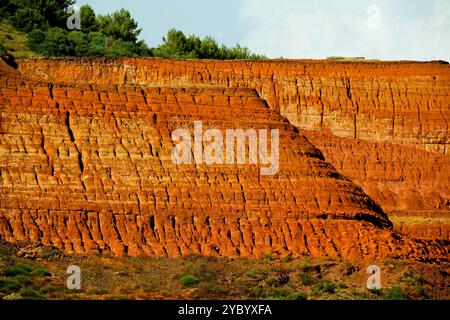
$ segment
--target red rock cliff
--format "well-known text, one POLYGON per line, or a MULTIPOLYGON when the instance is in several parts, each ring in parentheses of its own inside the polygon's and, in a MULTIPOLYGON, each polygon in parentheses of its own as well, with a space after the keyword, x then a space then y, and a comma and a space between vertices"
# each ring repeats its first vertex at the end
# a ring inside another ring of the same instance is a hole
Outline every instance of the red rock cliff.
MULTIPOLYGON (((359 186, 336 171, 324 158, 321 151, 294 127, 318 129, 330 128, 337 134, 375 141, 390 140, 447 159, 446 102, 448 79, 448 67, 436 64, 411 65, 393 64, 358 65, 323 62, 215 62, 161 60, 153 59, 93 60, 27 61, 19 63, 20 74, 3 71, 1 79, 1 161, 0 236, 9 241, 32 240, 54 245, 67 251, 80 253, 109 250, 116 254, 144 254, 176 256, 189 253, 260 256, 266 252, 278 252, 282 254, 343 257, 347 259, 378 259, 387 256, 439 261, 448 259, 448 239, 419 239, 402 237, 389 229, 392 224, 380 208, 359 186), (202 120, 205 128, 272 128, 280 130, 280 169, 276 176, 261 176, 258 166, 173 165, 170 156, 173 145, 169 134, 177 128, 191 128, 194 120, 202 120), (423 91, 424 100, 436 102, 420 115, 420 123, 426 123, 427 134, 419 134, 403 120, 403 129, 381 130, 399 119, 407 119, 412 113, 408 111, 385 112, 394 100, 393 90, 408 77, 417 77, 415 90, 423 91), (389 72, 395 72, 381 89, 379 111, 369 114, 371 97, 356 88, 368 78, 380 84, 389 72), (436 109, 445 117, 435 122, 436 109)), ((320 136, 315 143, 323 148, 328 161, 338 163, 330 150, 342 140, 328 146, 320 136)), ((349 172, 350 164, 340 169, 347 177, 349 172)), ((359 175, 362 187, 369 176, 359 175)), ((448 185, 443 182, 435 184, 445 191, 448 185)))
POLYGON ((33 60, 19 63, 19 71, 44 78, 70 82, 73 76, 85 83, 178 85, 183 84, 217 84, 229 87, 254 87, 274 111, 278 111, 296 126, 303 129, 320 131, 318 135, 307 136, 317 144, 330 162, 343 174, 355 180, 387 211, 436 209, 450 211, 450 197, 448 180, 448 136, 450 77, 450 65, 438 62, 380 62, 286 61, 241 62, 237 61, 190 61, 147 59, 115 59, 85 60, 75 59, 57 63, 47 60, 33 60), (322 140, 320 132, 331 132, 330 136, 322 140), (329 139, 334 140, 341 150, 336 152, 335 143, 329 143, 329 139), (367 158, 364 150, 371 150, 367 158))

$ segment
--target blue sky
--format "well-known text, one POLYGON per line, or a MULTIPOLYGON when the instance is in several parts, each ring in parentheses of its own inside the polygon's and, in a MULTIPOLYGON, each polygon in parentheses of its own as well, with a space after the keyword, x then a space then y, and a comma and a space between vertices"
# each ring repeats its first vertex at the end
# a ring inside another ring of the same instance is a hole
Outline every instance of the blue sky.
POLYGON ((248 47, 254 52, 266 54, 270 57, 305 58, 325 58, 329 56, 363 56, 370 58, 397 60, 402 59, 419 60, 450 59, 450 0, 444 0, 317 0, 230 0, 224 1, 202 0, 168 0, 160 1, 126 0, 78 0, 76 5, 90 4, 97 13, 105 14, 124 7, 128 9, 143 30, 140 37, 150 46, 154 46, 161 42, 161 38, 169 29, 174 27, 187 33, 202 36, 211 35, 221 43, 232 45, 239 43, 248 47))

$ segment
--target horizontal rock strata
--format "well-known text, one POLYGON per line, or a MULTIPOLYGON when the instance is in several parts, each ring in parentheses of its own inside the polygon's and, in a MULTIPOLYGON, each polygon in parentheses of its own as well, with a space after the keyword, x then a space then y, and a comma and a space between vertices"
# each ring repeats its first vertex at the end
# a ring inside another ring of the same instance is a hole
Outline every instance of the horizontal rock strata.
MULTIPOLYGON (((19 62, 19 72, 3 67, 0 71, 1 110, 0 163, 0 237, 10 242, 30 241, 53 245, 69 253, 110 252, 116 255, 166 255, 174 257, 191 253, 257 257, 267 253, 298 256, 308 254, 314 257, 328 256, 367 261, 391 257, 439 262, 448 260, 449 239, 413 236, 396 229, 377 203, 363 191, 371 189, 363 182, 374 177, 356 174, 362 165, 358 159, 354 170, 349 161, 336 172, 338 158, 322 139, 297 128, 332 129, 334 134, 352 137, 349 145, 341 148, 348 153, 355 138, 378 141, 393 140, 401 146, 422 150, 418 158, 438 163, 445 172, 447 137, 440 122, 434 122, 435 110, 445 110, 445 100, 439 100, 439 94, 446 95, 446 73, 439 64, 424 64, 422 68, 413 67, 425 99, 434 99, 429 114, 420 118, 428 127, 425 139, 410 126, 395 133, 377 129, 387 119, 402 118, 402 113, 375 112, 365 125, 352 128, 347 118, 356 102, 366 107, 368 97, 355 89, 356 79, 365 75, 382 80, 384 71, 373 65, 368 73, 358 64, 353 72, 351 66, 324 63, 230 62, 156 60, 84 60, 43 60, 19 62), (172 131, 181 127, 192 131, 194 121, 201 121, 204 129, 278 129, 280 136, 280 165, 276 175, 261 175, 262 164, 219 165, 195 164, 175 165, 170 157, 175 143, 171 139, 172 131), (342 102, 339 113, 325 113, 320 101, 329 99, 342 102), (317 88, 332 71, 337 73, 330 93, 317 88), (319 122, 315 120, 316 111, 303 112, 306 105, 322 109, 319 122), (296 103, 290 104, 293 78, 297 82, 296 103), (427 76, 430 72, 436 75, 436 86, 430 90, 427 76), (426 149, 434 151, 432 159, 428 158, 426 149), (307 116, 295 119, 292 114, 307 116), (346 77, 353 78, 350 86, 346 77)), ((418 200, 426 206, 445 208, 448 204, 445 181, 437 179, 432 186, 440 189, 439 197, 424 195, 418 200)), ((413 181, 412 187, 421 191, 424 185, 414 172, 407 170, 406 176, 413 181)), ((407 203, 393 187, 392 204, 407 203)), ((387 68, 403 71, 401 66, 387 64, 387 68)), ((381 97, 391 92, 383 87, 381 97)), ((372 194, 382 194, 383 189, 376 189, 372 194)), ((382 108, 389 109, 387 97, 382 108)), ((424 181, 433 181, 431 173, 424 181)))

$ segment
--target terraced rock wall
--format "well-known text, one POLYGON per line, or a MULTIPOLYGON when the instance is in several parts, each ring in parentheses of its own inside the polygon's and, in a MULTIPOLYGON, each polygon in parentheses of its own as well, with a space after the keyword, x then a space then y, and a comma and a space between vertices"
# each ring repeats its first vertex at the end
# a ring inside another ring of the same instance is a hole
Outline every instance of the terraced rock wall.
MULTIPOLYGON (((370 175, 356 174, 362 165, 360 161, 344 161, 345 165, 338 167, 339 157, 331 151, 347 139, 351 142, 341 152, 348 153, 355 141, 355 130, 352 138, 341 138, 328 145, 319 133, 311 134, 297 128, 313 128, 325 133, 331 128, 335 134, 352 136, 346 114, 351 112, 351 104, 366 96, 340 84, 348 82, 344 75, 340 83, 336 75, 330 92, 317 87, 328 70, 349 73, 353 65, 334 65, 328 62, 201 62, 146 59, 100 60, 44 60, 20 62, 18 72, 5 67, 1 71, 1 125, 0 158, 1 163, 0 236, 7 241, 36 241, 59 247, 67 252, 84 253, 107 250, 117 255, 138 255, 143 254, 176 256, 192 253, 257 257, 269 252, 281 254, 342 257, 351 260, 373 260, 392 257, 430 261, 447 261, 449 244, 447 238, 409 237, 392 229, 392 223, 377 203, 381 197, 364 182, 374 178, 370 175), (227 165, 175 165, 170 157, 174 144, 169 136, 177 127, 192 130, 193 121, 201 121, 205 130, 209 128, 275 129, 280 131, 280 165, 277 174, 269 176, 260 175, 261 164, 227 165), (340 113, 320 114, 319 121, 314 120, 315 112, 303 111, 305 106, 322 109, 320 102, 335 98, 342 102, 340 113), (294 78, 297 84, 295 114, 307 117, 294 119, 291 85, 294 78), (311 87, 308 92, 306 78, 311 87)), ((396 139, 397 144, 422 152, 424 161, 436 162, 445 177, 447 135, 442 135, 443 123, 431 121, 435 109, 445 114, 445 103, 438 93, 447 91, 439 87, 424 97, 438 101, 422 119, 430 122, 425 139, 408 126, 398 135, 375 129, 390 117, 384 112, 372 114, 360 138, 377 140, 396 139)), ((421 203, 442 209, 448 204, 444 195, 449 185, 431 175, 415 180, 417 174, 408 170, 407 175, 419 191, 431 179, 441 200, 434 202, 435 194, 420 198, 421 203)), ((446 68, 436 64, 423 64, 424 70, 418 67, 422 83, 429 73, 436 74, 436 81, 446 86, 446 68)), ((368 74, 359 64, 354 66, 356 75, 368 74)), ((386 184, 389 176, 381 174, 379 185, 386 184)), ((401 187, 392 189, 394 195, 403 194, 401 187)), ((401 197, 389 196, 396 201, 409 203, 401 197)), ((373 76, 385 71, 372 67, 373 76)), ((390 145, 385 149, 375 149, 375 154, 389 150, 390 145)), ((364 154, 355 154, 355 159, 364 159, 364 154)), ((400 167, 409 168, 400 160, 400 167)))

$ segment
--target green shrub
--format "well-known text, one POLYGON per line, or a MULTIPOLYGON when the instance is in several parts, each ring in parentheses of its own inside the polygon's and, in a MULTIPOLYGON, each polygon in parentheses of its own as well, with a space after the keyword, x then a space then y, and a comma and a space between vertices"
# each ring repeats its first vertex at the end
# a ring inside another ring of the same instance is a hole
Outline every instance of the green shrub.
POLYGON ((266 293, 265 298, 270 299, 286 299, 293 294, 293 292, 287 288, 278 288, 270 290, 266 293))
POLYGON ((187 265, 187 271, 196 277, 201 281, 210 282, 214 281, 215 278, 214 263, 216 261, 208 257, 203 257, 198 259, 193 263, 187 265))
POLYGON ((34 268, 34 269, 30 274, 34 276, 43 276, 48 277, 46 276, 51 276, 51 274, 45 267, 41 266, 38 266, 34 268))
POLYGON ((260 276, 261 273, 259 271, 255 270, 247 270, 245 273, 245 275, 252 278, 256 278, 256 277, 260 276))
POLYGON ((40 47, 44 41, 45 39, 45 33, 43 30, 39 29, 35 29, 28 33, 27 36, 27 43, 29 48, 34 51, 39 52, 40 52, 40 47))
POLYGON ((29 288, 24 288, 19 291, 20 295, 25 299, 33 299, 31 300, 38 299, 43 299, 44 297, 38 292, 29 288))
POLYGON ((248 48, 237 45, 234 47, 229 48, 223 45, 219 46, 215 39, 209 36, 202 39, 194 35, 187 36, 181 31, 172 28, 163 39, 163 43, 157 47, 152 49, 153 55, 158 57, 173 58, 196 59, 265 59, 264 56, 251 53, 248 48))
POLYGON ((17 275, 13 278, 22 286, 28 286, 33 284, 34 283, 32 279, 28 275, 20 274, 21 275, 17 275))
POLYGON ((99 31, 106 35, 118 40, 122 40, 128 42, 137 42, 137 38, 142 30, 138 28, 137 23, 131 16, 128 10, 122 9, 111 14, 97 17, 99 31))
POLYGON ((199 285, 199 289, 201 293, 206 294, 225 294, 229 291, 217 283, 211 282, 206 282, 204 283, 200 283, 199 285))
MULTIPOLYGON (((61 291, 61 288, 57 286, 53 285, 49 285, 42 287, 39 289, 39 293, 42 294, 47 294, 58 293, 56 292, 61 291)), ((98 291, 100 291, 99 289, 98 291)))
POLYGON ((278 286, 279 284, 279 283, 278 279, 274 278, 275 277, 271 277, 267 279, 266 282, 269 286, 278 286))
POLYGON ((15 28, 19 30, 27 33, 35 29, 45 28, 47 27, 47 23, 45 19, 38 10, 31 8, 26 7, 17 10, 14 16, 11 17, 11 22, 15 28))
POLYGON ((392 287, 394 288, 390 288, 385 292, 384 297, 384 299, 389 300, 407 300, 407 296, 406 295, 401 288, 397 287, 392 287))
POLYGON ((415 294, 419 296, 427 299, 428 298, 432 295, 430 293, 427 289, 427 288, 420 284, 417 284, 413 286, 413 290, 415 294))
POLYGON ((84 5, 80 7, 80 9, 81 27, 82 31, 87 33, 91 32, 95 32, 98 31, 99 27, 94 10, 88 5, 84 5))
POLYGON ((68 40, 71 46, 72 50, 76 56, 86 56, 89 50, 89 44, 86 36, 83 32, 79 31, 72 31, 68 33, 68 40))
POLYGON ((307 300, 308 296, 309 295, 305 292, 293 292, 295 293, 291 293, 285 298, 288 300, 307 300))
POLYGON ((233 286, 242 290, 247 290, 257 285, 258 283, 254 280, 241 277, 236 279, 235 279, 233 283, 233 286))
POLYGON ((17 280, 13 279, 0 279, 0 291, 8 293, 11 291, 16 291, 20 289, 21 287, 17 280))
POLYGON ((403 275, 403 277, 408 284, 412 286, 419 284, 422 285, 427 283, 426 279, 421 275, 407 272, 403 275))
POLYGON ((90 56, 102 56, 106 54, 107 37, 103 34, 99 32, 92 32, 86 35, 87 47, 87 51, 85 55, 90 56))
POLYGON ((335 293, 336 288, 337 288, 336 284, 333 283, 326 280, 320 280, 313 284, 312 288, 312 292, 313 294, 317 294, 326 293, 331 294, 335 293))
POLYGON ((184 275, 180 280, 181 285, 184 287, 192 286, 198 283, 199 283, 199 279, 196 277, 192 275, 184 275))
POLYGON ((309 286, 313 284, 314 282, 314 281, 313 277, 309 274, 304 272, 300 272, 299 275, 300 283, 301 281, 302 285, 309 286))
POLYGON ((251 292, 252 296, 257 297, 261 297, 263 294, 264 293, 262 287, 258 285, 252 287, 251 292))
POLYGON ((45 38, 43 42, 39 47, 39 53, 43 54, 43 55, 52 57, 65 56, 70 56, 73 52, 71 44, 68 38, 68 32, 61 28, 57 27, 53 27, 48 29, 45 33, 45 38))
POLYGON ((4 274, 7 276, 14 276, 18 275, 27 274, 32 271, 32 267, 26 264, 18 263, 13 266, 5 270, 4 274))

